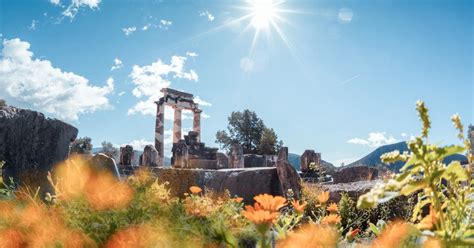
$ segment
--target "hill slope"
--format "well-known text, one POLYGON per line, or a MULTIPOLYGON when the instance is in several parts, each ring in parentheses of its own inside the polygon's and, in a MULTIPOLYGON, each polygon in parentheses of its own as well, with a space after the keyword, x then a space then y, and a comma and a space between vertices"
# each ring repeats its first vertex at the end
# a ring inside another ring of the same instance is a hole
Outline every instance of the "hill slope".
MULTIPOLYGON (((398 150, 401 152, 408 151, 408 147, 406 141, 397 143, 386 145, 379 147, 364 157, 346 166, 352 166, 363 165, 376 167, 379 166, 388 166, 380 161, 380 157, 382 154, 396 150, 398 150)), ((454 160, 458 160, 462 163, 467 163, 467 159, 464 155, 460 154, 455 154, 446 158, 444 162, 448 163, 454 160)), ((388 168, 393 171, 397 172, 404 164, 404 162, 398 162, 389 165, 388 168)))

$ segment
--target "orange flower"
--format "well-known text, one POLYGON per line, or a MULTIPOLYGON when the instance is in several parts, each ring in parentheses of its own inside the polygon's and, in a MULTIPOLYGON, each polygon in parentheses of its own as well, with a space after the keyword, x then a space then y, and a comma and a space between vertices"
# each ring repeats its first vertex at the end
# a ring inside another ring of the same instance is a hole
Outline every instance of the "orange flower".
POLYGON ((417 224, 417 228, 421 230, 431 230, 434 228, 438 221, 439 217, 435 210, 430 206, 430 213, 426 216, 417 224))
POLYGON ((295 211, 300 214, 304 213, 305 208, 307 204, 305 203, 301 204, 297 201, 295 200, 294 199, 291 203, 295 211))
POLYGON ((341 217, 339 215, 335 214, 330 214, 322 218, 321 223, 321 224, 330 225, 335 225, 340 223, 341 221, 341 217))
POLYGON ((338 234, 334 228, 327 226, 322 226, 310 223, 303 226, 295 232, 288 235, 286 239, 280 240, 277 244, 276 248, 297 248, 304 247, 308 248, 331 247, 336 247, 337 242, 338 238, 338 234))
POLYGON ((188 189, 194 194, 198 194, 203 191, 202 190, 200 187, 196 186, 192 186, 188 189))
POLYGON ((318 196, 318 200, 321 204, 325 204, 329 199, 329 191, 325 191, 321 193, 318 196))
POLYGON ((245 210, 242 213, 242 215, 255 225, 256 225, 257 229, 260 233, 265 233, 275 222, 278 216, 278 212, 275 212, 267 210, 260 208, 260 205, 256 204, 255 203, 255 207, 251 206, 245 206, 245 210))
POLYGON ((412 233, 416 232, 416 228, 414 226, 404 222, 395 222, 387 226, 383 231, 372 244, 372 247, 377 248, 385 248, 400 247, 404 247, 405 243, 408 239, 412 233))
POLYGON ((99 174, 97 175, 91 175, 85 187, 85 192, 86 198, 93 208, 97 210, 102 210, 114 208, 121 208, 126 206, 132 200, 134 192, 132 188, 127 183, 119 181, 109 174, 99 174))
POLYGON ((255 195, 254 200, 265 210, 267 210, 272 212, 277 211, 286 204, 286 199, 280 196, 275 197, 271 195, 267 194, 261 194, 256 196, 255 195))
POLYGON ((445 246, 443 242, 439 239, 438 238, 430 237, 428 240, 423 243, 423 248, 444 248, 445 246))
POLYGON ((327 211, 329 211, 331 213, 336 213, 338 211, 338 207, 337 204, 333 203, 332 203, 327 207, 327 211))
POLYGON ((236 197, 238 198, 234 198, 233 201, 237 203, 241 203, 243 200, 243 198, 241 197, 236 197))
POLYGON ((150 246, 150 239, 151 231, 147 227, 139 226, 132 226, 127 228, 119 230, 119 231, 111 236, 107 243, 105 247, 109 248, 144 247, 150 246))
POLYGON ((23 236, 18 230, 12 229, 0 229, 0 247, 11 248, 16 248, 25 247, 25 243, 23 240, 23 236))

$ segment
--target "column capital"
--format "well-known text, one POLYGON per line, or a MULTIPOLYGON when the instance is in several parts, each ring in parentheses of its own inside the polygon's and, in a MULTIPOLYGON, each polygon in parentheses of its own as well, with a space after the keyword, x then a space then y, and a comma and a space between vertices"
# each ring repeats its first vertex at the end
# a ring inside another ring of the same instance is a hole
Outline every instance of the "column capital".
POLYGON ((196 108, 192 110, 194 111, 192 112, 197 113, 202 113, 202 110, 197 108, 196 108))

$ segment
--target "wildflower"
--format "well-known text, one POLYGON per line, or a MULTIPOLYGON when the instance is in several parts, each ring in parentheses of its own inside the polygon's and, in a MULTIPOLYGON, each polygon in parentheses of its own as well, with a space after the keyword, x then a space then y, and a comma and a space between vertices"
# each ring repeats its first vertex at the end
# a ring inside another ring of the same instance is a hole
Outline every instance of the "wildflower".
POLYGON ((317 196, 318 200, 321 204, 325 204, 329 199, 329 191, 325 191, 321 193, 317 196))
POLYGON ((335 225, 340 223, 341 221, 341 217, 339 215, 335 214, 330 214, 328 215, 323 217, 321 221, 321 224, 330 225, 335 225))
POLYGON ((346 240, 350 242, 351 242, 355 239, 356 235, 361 231, 359 230, 361 229, 357 228, 353 230, 352 231, 352 227, 351 229, 346 235, 346 240))
POLYGON ((193 194, 198 194, 203 191, 202 190, 200 187, 195 186, 191 186, 189 189, 192 193, 193 194))
POLYGON ((305 208, 307 204, 305 203, 301 204, 297 201, 295 200, 294 199, 291 203, 295 211, 299 214, 305 213, 304 212, 305 208))
POLYGON ((408 240, 412 233, 416 231, 415 227, 407 223, 403 222, 395 222, 385 228, 383 232, 377 238, 373 243, 371 247, 381 248, 404 247, 404 243, 408 240))
POLYGON ((243 198, 241 197, 236 197, 238 198, 234 198, 233 201, 237 203, 241 203, 243 200, 243 198))
POLYGON ((303 247, 308 248, 331 247, 336 247, 338 236, 338 234, 334 228, 327 226, 322 226, 310 223, 303 226, 294 233, 290 233, 286 239, 280 240, 277 244, 277 248, 296 248, 303 247))
POLYGON ((120 208, 125 206, 132 200, 133 196, 133 190, 127 183, 116 180, 112 175, 108 174, 100 174, 96 175, 91 175, 85 188, 85 192, 86 198, 93 208, 97 210, 102 210, 114 208, 120 208))
POLYGON ((431 237, 423 243, 423 248, 444 248, 445 246, 441 240, 437 238, 431 237))
POLYGON ((331 213, 336 213, 338 211, 338 207, 337 204, 333 203, 332 203, 327 207, 327 211, 329 211, 331 213))
POLYGON ((125 229, 120 230, 111 237, 107 243, 105 247, 109 248, 122 247, 122 248, 129 247, 146 247, 150 245, 150 241, 149 238, 151 233, 149 229, 145 227, 141 226, 133 226, 125 229))
POLYGON ((418 229, 423 230, 431 230, 434 228, 438 221, 439 217, 435 210, 430 206, 430 213, 426 216, 416 225, 418 229))
POLYGON ((18 230, 12 229, 0 229, 0 247, 7 247, 16 248, 25 247, 25 243, 23 240, 23 236, 18 230))
POLYGON ((254 200, 260 205, 262 209, 267 210, 273 212, 277 211, 286 204, 286 199, 280 196, 275 197, 271 195, 267 194, 261 194, 254 197, 254 200))
POLYGON ((257 227, 257 229, 260 233, 264 233, 270 228, 272 224, 274 224, 278 216, 278 212, 266 210, 261 208, 259 204, 255 204, 255 207, 251 206, 245 206, 245 210, 241 213, 245 217, 257 227))

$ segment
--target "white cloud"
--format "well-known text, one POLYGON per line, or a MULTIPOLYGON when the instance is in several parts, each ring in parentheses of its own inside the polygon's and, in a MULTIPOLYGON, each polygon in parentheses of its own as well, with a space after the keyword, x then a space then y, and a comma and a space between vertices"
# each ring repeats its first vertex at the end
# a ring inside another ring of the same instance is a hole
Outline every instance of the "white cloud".
POLYGON ((50 4, 51 3, 54 5, 60 5, 60 0, 50 0, 50 4))
POLYGON ((134 26, 130 27, 127 27, 122 29, 122 30, 126 36, 128 36, 134 32, 136 31, 136 27, 134 26))
POLYGON ((38 23, 38 21, 36 20, 32 20, 32 22, 29 27, 30 30, 36 30, 36 26, 38 23))
POLYGON ((136 87, 132 91, 133 95, 138 98, 146 98, 145 100, 141 100, 128 110, 128 115, 139 113, 146 115, 155 115, 156 109, 154 102, 159 99, 163 94, 159 91, 163 88, 169 87, 171 84, 171 79, 185 79, 191 81, 198 81, 198 74, 193 70, 186 71, 184 65, 187 58, 185 57, 173 55, 169 64, 165 63, 160 59, 150 65, 142 66, 134 65, 132 71, 129 76, 136 87))
POLYGON ((172 22, 168 20, 162 20, 164 19, 160 20, 160 22, 158 26, 159 28, 164 30, 168 30, 169 28, 172 24, 172 22))
POLYGON ((338 13, 338 19, 343 23, 350 23, 352 21, 353 17, 353 13, 351 9, 345 8, 341 8, 338 13))
POLYGON ((194 58, 199 56, 198 55, 198 54, 194 52, 186 52, 186 56, 194 58))
POLYGON ((195 96, 193 100, 195 100, 193 101, 201 106, 212 106, 212 104, 203 100, 198 96, 195 96))
POLYGON ((154 141, 149 141, 142 138, 143 139, 133 140, 127 143, 121 145, 121 147, 123 147, 127 145, 131 145, 132 146, 134 150, 143 151, 144 147, 147 145, 154 145, 154 141))
POLYGON ((211 116, 207 114, 204 112, 201 113, 201 118, 206 119, 210 118, 211 116))
POLYGON ((147 24, 142 27, 142 31, 146 31, 147 30, 153 25, 149 23, 147 24))
POLYGON ((117 58, 114 59, 114 64, 111 68, 111 71, 122 68, 123 66, 123 64, 121 60, 117 58))
POLYGON ((207 10, 204 10, 199 12, 199 16, 204 17, 202 16, 207 17, 208 21, 212 21, 216 18, 207 10))
POLYGON ((370 134, 369 132, 369 136, 367 139, 355 138, 348 140, 348 143, 366 146, 372 147, 373 148, 389 144, 393 144, 399 141, 392 136, 393 135, 388 135, 384 132, 371 132, 370 134))
POLYGON ((254 70, 255 66, 255 62, 251 59, 247 57, 245 57, 241 59, 240 64, 241 69, 247 72, 254 70))
POLYGON ((107 95, 113 91, 113 78, 108 78, 106 86, 101 87, 90 85, 88 79, 70 72, 64 72, 59 68, 55 68, 49 60, 33 59, 33 53, 29 50, 30 44, 17 38, 10 40, 3 40, 2 56, 0 59, 0 95, 10 97, 27 104, 40 111, 45 112, 61 119, 68 120, 77 120, 80 114, 95 112, 97 110, 109 108, 111 107, 108 100, 107 95))
MULTIPOLYGON (((63 15, 64 16, 71 18, 71 20, 75 17, 79 10, 84 7, 88 7, 93 10, 98 8, 101 1, 102 0, 71 0, 71 4, 64 10, 63 15)), ((59 0, 57 2, 58 2, 56 5, 56 3, 55 4, 56 0, 54 0, 50 1, 57 6, 58 4, 59 6, 59 0)))
POLYGON ((126 92, 123 91, 119 93, 118 96, 123 96, 126 92))
POLYGON ((405 138, 406 136, 407 138, 408 134, 403 132, 402 134, 401 132, 401 136, 405 138))

